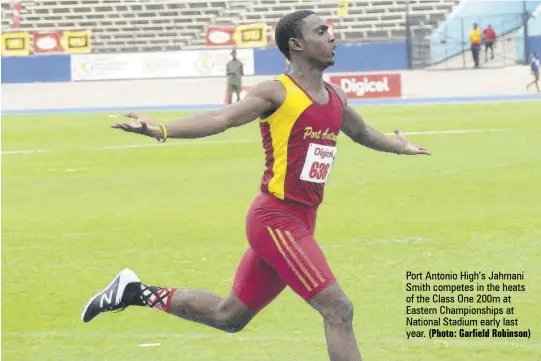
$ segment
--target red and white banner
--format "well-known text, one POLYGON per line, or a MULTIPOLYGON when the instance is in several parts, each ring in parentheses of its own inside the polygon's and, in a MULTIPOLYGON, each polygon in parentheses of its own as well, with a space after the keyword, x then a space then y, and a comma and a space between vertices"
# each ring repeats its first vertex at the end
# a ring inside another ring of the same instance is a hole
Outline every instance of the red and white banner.
POLYGON ((334 75, 330 76, 330 82, 339 85, 346 94, 349 99, 387 98, 401 97, 402 93, 401 74, 397 73, 392 73, 388 74, 372 74, 350 75, 334 75))
POLYGON ((236 44, 234 37, 235 32, 237 27, 234 25, 218 25, 208 24, 206 30, 206 46, 235 46, 236 44))
POLYGON ((16 2, 11 5, 12 17, 12 22, 11 24, 12 28, 19 28, 21 24, 22 14, 21 15, 22 8, 22 4, 19 0, 18 2, 16 2))
POLYGON ((264 47, 268 45, 267 23, 252 23, 254 24, 238 25, 217 25, 211 24, 206 27, 206 46, 221 46, 258 47, 264 47))
POLYGON ((61 42, 62 37, 62 33, 58 31, 53 31, 49 32, 33 32, 33 53, 38 54, 43 53, 47 53, 64 52, 61 42))

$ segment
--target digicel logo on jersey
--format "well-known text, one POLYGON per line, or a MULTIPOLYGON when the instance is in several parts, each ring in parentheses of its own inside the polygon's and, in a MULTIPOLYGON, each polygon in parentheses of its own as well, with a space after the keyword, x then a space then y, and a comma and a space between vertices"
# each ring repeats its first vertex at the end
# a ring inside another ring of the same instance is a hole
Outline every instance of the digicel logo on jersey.
POLYGON ((369 74, 367 75, 335 75, 330 77, 330 82, 339 85, 346 94, 349 99, 378 98, 382 98, 401 97, 401 74, 369 74))
POLYGON ((315 149, 314 154, 315 156, 319 156, 322 158, 334 158, 334 151, 330 150, 326 150, 318 147, 318 148, 315 149))

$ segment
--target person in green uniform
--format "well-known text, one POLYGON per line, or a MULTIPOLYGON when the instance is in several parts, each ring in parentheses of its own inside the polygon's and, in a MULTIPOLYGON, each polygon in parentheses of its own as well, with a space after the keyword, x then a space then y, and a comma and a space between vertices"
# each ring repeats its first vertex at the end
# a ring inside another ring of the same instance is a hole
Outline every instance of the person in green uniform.
POLYGON ((232 99, 233 91, 236 95, 237 101, 240 101, 240 96, 242 84, 243 68, 243 63, 237 59, 236 54, 235 48, 231 53, 232 58, 227 64, 226 68, 227 82, 228 104, 232 104, 232 99))

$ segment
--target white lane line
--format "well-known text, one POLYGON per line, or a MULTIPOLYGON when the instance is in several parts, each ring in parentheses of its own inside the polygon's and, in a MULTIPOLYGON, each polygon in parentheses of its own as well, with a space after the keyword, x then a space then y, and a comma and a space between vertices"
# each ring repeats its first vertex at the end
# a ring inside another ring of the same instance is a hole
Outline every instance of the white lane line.
MULTIPOLYGON (((197 140, 191 141, 173 142, 162 144, 153 143, 145 144, 119 145, 115 146, 107 146, 75 149, 69 150, 64 150, 64 152, 80 150, 85 151, 117 150, 126 149, 146 148, 159 147, 182 146, 212 145, 221 144, 230 144, 251 143, 260 142, 260 140, 255 138, 253 139, 243 139, 221 140, 197 140)), ((458 134, 493 132, 507 131, 504 129, 470 129, 468 130, 454 130, 432 131, 404 132, 407 135, 435 135, 458 134)), ((2 155, 21 154, 52 153, 62 152, 58 150, 7 150, 1 152, 2 155)), ((384 133, 387 135, 391 136, 395 133, 384 133)), ((345 136, 342 133, 341 136, 345 136)))
POLYGON ((48 150, 13 150, 9 151, 3 151, 0 153, 4 155, 15 154, 26 154, 45 153, 53 153, 56 151, 48 150))
POLYGON ((137 345, 140 347, 154 347, 159 346, 162 344, 160 343, 144 343, 137 345))

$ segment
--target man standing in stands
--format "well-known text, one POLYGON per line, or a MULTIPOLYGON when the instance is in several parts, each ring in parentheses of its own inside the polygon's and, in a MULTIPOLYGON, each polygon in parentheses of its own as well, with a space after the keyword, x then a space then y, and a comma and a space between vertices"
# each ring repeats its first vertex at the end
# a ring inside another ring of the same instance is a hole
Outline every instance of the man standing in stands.
POLYGON ((479 68, 479 57, 481 45, 481 33, 480 28, 479 28, 477 23, 474 23, 472 28, 469 33, 469 37, 471 49, 472 54, 474 62, 474 66, 475 68, 479 68))
POLYGON ((483 31, 483 40, 485 47, 485 63, 488 62, 488 50, 490 47, 491 53, 491 59, 494 59, 494 51, 493 47, 496 40, 496 34, 494 30, 490 24, 483 31))
POLYGON ((228 104, 232 104, 232 97, 234 91, 236 95, 237 101, 240 101, 240 96, 242 84, 243 68, 243 63, 237 59, 236 54, 235 48, 231 53, 232 58, 227 64, 226 68, 227 82, 227 86, 228 104))

